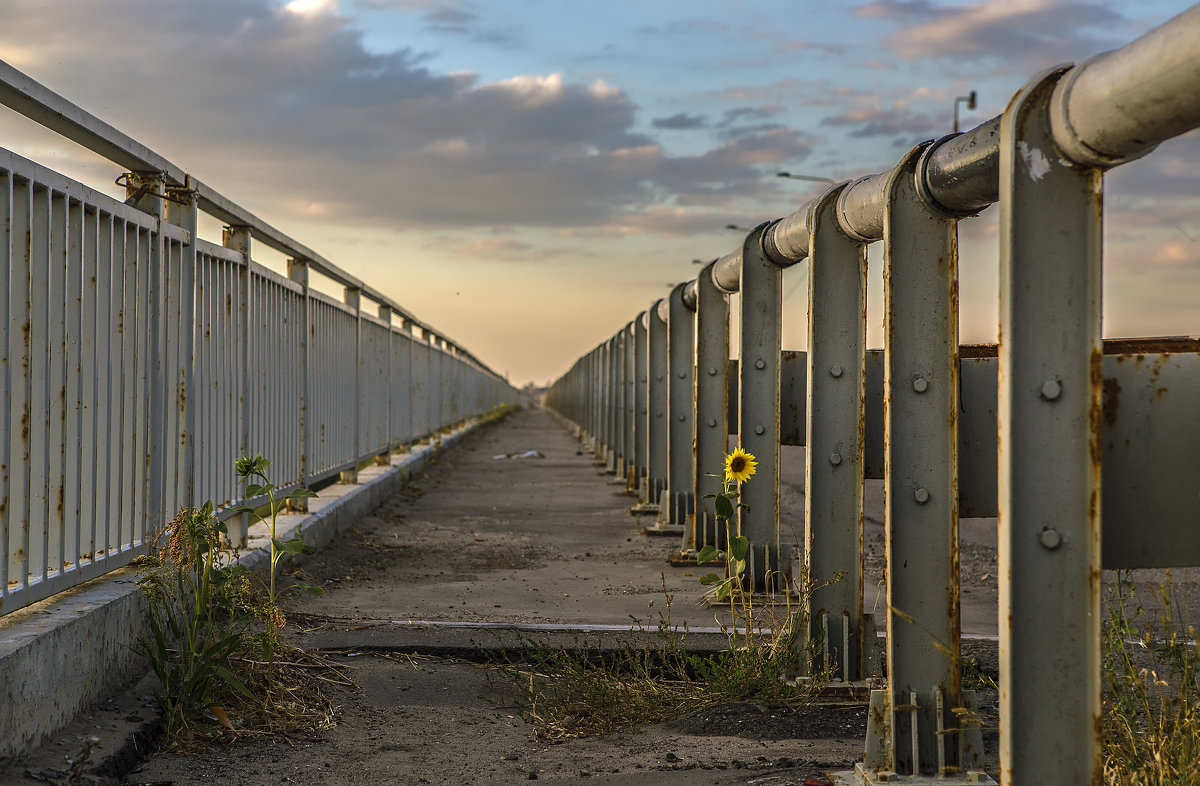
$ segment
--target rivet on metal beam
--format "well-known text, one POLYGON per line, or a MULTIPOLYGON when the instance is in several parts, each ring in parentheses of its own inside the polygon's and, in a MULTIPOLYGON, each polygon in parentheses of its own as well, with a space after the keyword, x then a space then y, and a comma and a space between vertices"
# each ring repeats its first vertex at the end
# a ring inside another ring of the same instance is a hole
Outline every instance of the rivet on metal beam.
POLYGON ((717 425, 717 420, 714 418, 710 418, 709 417, 708 422, 709 427, 716 427, 717 425))
POLYGON ((756 360, 755 365, 756 369, 760 370, 765 369, 766 364, 765 360, 761 359, 756 360))
POLYGON ((679 422, 684 422, 686 419, 686 415, 682 414, 681 413, 678 417, 679 422))
POLYGON ((1044 383, 1041 389, 1041 394, 1044 399, 1051 401, 1058 399, 1062 392, 1061 383, 1056 380, 1049 380, 1044 383))
POLYGON ((915 501, 919 504, 924 504, 929 501, 930 496, 928 490, 922 487, 915 490, 914 495, 915 501))
POLYGON ((710 367, 708 370, 708 374, 711 376, 715 376, 717 373, 717 369, 714 367, 710 367))
POLYGON ((830 373, 832 377, 836 378, 840 378, 843 373, 843 368, 839 365, 835 365, 830 368, 830 373))
POLYGON ((761 435, 765 433, 765 429, 763 425, 756 425, 754 430, 757 435, 761 435))
POLYGON ((1042 546, 1049 550, 1057 549, 1061 544, 1062 539, 1059 533, 1055 529, 1047 527, 1042 530, 1039 536, 1039 540, 1042 546))
POLYGON ((924 393, 928 388, 928 382, 924 378, 918 377, 913 381, 913 389, 918 393, 924 393))
POLYGON ((840 465, 842 461, 842 457, 840 453, 834 453, 830 455, 829 460, 832 465, 836 466, 840 465))
POLYGON ((656 417, 662 417, 663 413, 660 409, 659 411, 656 411, 655 416, 656 417))
POLYGON ((680 372, 677 376, 681 379, 685 379, 687 375, 687 372, 680 372))

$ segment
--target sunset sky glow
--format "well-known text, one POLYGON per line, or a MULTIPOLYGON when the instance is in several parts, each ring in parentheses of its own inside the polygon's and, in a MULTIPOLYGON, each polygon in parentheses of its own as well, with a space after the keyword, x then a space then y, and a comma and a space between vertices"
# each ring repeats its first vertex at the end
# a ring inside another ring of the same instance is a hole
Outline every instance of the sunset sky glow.
MULTIPOLYGON (((949 133, 955 97, 978 90, 979 109, 961 112, 965 129, 1000 113, 1013 93, 1040 70, 1121 46, 1190 6, 1180 0, 1045 0, 814 2, 759 0, 461 0, 119 0, 37 3, 0 0, 0 58, 131 136, 396 300, 519 384, 552 381, 584 353, 698 270, 692 259, 711 259, 735 249, 740 237, 725 225, 746 227, 796 211, 824 186, 775 177, 778 169, 841 180, 888 169, 915 143, 949 133)), ((1200 317, 1200 134, 1193 132, 1106 177, 1105 335, 1109 336, 1199 334, 1200 317)), ((994 341, 997 315, 995 207, 960 225, 963 342, 994 341)), ((0 107, 0 145, 110 193, 119 169, 0 107)), ((785 273, 784 348, 805 347, 806 274, 802 265, 785 273)), ((869 341, 882 342, 878 248, 872 249, 869 341)), ((264 252, 259 261, 281 270, 282 259, 264 252)), ((210 223, 201 232, 216 240, 220 228, 210 223)))

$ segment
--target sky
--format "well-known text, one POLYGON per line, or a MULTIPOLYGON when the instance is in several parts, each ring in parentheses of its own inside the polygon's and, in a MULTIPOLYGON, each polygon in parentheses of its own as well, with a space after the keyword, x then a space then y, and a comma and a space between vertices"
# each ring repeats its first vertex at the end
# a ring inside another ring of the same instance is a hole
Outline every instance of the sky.
MULTIPOLYGON (((1042 0, 817 2, 806 0, 297 0, 0 0, 0 58, 144 144, 349 272, 375 286, 517 384, 549 382, 700 267, 739 246, 745 228, 796 211, 825 188, 820 184, 775 177, 779 170, 840 180, 890 169, 913 144, 950 132, 955 97, 977 90, 977 111, 960 110, 964 130, 1000 113, 1013 93, 1041 69, 1119 47, 1190 6, 1178 0, 1042 0)), ((1193 132, 1106 176, 1105 336, 1200 334, 1200 136, 1193 132)), ((960 225, 961 340, 995 341, 998 309, 995 206, 960 225)), ((119 169, 0 106, 0 145, 112 194, 119 169)), ((804 349, 807 300, 806 264, 784 272, 784 349, 804 349)), ((882 345, 880 249, 870 251, 869 344, 882 345)), ((284 259, 259 244, 255 259, 281 271, 284 259)), ((219 224, 206 222, 201 236, 219 241, 219 224)))

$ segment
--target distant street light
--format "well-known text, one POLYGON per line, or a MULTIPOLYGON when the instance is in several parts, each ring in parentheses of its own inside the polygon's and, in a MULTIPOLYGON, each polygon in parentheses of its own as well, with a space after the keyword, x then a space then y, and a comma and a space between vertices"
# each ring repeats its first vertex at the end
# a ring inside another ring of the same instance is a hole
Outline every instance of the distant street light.
POLYGON ((954 107, 953 132, 957 133, 959 130, 959 103, 965 103, 968 111, 974 111, 977 107, 977 91, 971 90, 967 96, 955 97, 954 107))
POLYGON ((776 173, 776 177, 783 178, 816 182, 820 182, 830 184, 835 184, 838 182, 832 178, 793 173, 785 171, 780 171, 776 173))

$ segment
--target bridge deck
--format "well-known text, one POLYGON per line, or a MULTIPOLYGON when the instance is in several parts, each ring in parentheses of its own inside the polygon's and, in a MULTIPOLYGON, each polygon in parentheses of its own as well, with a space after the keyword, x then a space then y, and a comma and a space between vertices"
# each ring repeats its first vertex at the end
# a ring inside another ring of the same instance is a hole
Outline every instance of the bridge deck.
MULTIPOLYGON (((371 638, 412 638, 396 621, 421 620, 468 623, 630 625, 632 616, 652 629, 666 608, 666 594, 674 595, 670 619, 693 628, 713 628, 715 610, 701 606, 700 569, 667 565, 667 557, 680 546, 677 538, 644 535, 646 520, 628 514, 633 501, 552 416, 542 410, 524 410, 452 448, 408 491, 391 499, 344 537, 339 545, 307 560, 304 571, 327 584, 326 596, 298 601, 297 610, 371 627, 371 638), (517 458, 526 451, 538 451, 543 457, 517 458)), ((965 634, 996 634, 995 519, 966 520, 962 535, 965 634)), ((868 609, 882 604, 883 504, 880 482, 870 481, 865 535, 868 553, 864 603, 868 609)), ((783 459, 783 542, 803 532, 803 448, 786 448, 783 459)))

